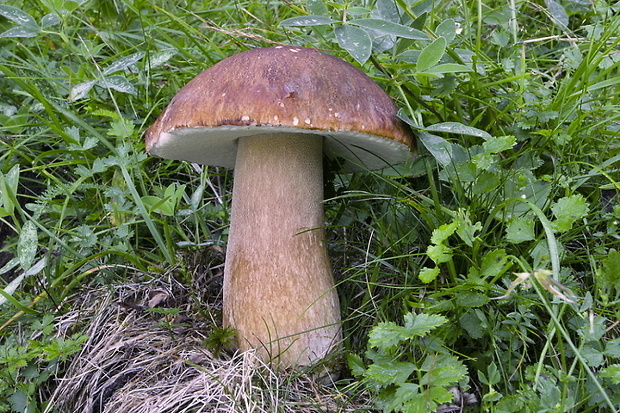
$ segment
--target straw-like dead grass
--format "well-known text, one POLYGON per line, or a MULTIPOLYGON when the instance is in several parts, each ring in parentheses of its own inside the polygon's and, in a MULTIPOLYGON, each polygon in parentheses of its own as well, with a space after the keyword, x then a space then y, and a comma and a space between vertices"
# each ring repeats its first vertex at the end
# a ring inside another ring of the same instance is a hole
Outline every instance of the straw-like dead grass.
POLYGON ((56 386, 47 411, 96 413, 252 412, 340 412, 357 410, 344 394, 332 387, 323 387, 306 378, 274 371, 255 357, 254 352, 216 357, 203 345, 212 323, 192 311, 191 296, 184 286, 174 281, 151 280, 147 282, 92 290, 75 299, 75 309, 63 317, 59 325, 60 334, 69 334, 77 330, 85 332, 89 337, 81 352, 72 359, 63 377, 57 379, 56 386), (177 314, 169 309, 173 306, 181 311, 177 314))

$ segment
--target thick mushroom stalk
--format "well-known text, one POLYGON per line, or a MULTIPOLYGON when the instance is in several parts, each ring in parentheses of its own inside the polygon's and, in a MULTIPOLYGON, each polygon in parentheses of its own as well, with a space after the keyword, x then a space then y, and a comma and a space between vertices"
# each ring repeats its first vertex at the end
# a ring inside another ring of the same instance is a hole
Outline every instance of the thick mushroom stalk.
POLYGON ((326 250, 323 227, 321 150, 329 158, 338 160, 343 172, 379 169, 405 161, 412 155, 412 134, 410 128, 397 117, 397 109, 388 95, 363 72, 342 60, 313 49, 290 46, 278 46, 251 50, 230 57, 205 70, 181 89, 145 135, 146 150, 152 155, 236 169, 230 235, 225 266, 224 322, 237 330, 238 344, 242 350, 255 348, 264 361, 274 360, 283 367, 311 364, 337 348, 342 336, 337 298, 326 250))
POLYGON ((227 249, 224 282, 224 324, 237 330, 241 350, 256 348, 262 359, 271 360, 284 367, 310 364, 324 357, 341 342, 340 310, 325 241, 323 199, 322 158, 323 136, 295 133, 275 134, 242 137, 239 142, 235 169, 230 233, 227 249))

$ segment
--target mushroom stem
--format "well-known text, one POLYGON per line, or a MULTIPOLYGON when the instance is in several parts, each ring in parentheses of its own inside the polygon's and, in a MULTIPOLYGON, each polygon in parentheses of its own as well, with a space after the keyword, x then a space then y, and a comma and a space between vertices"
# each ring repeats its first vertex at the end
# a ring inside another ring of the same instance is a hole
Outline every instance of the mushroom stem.
POLYGON ((322 136, 292 133, 257 135, 239 139, 235 169, 231 221, 224 276, 224 325, 236 328, 239 350, 257 349, 259 356, 282 367, 307 365, 326 356, 342 339, 339 304, 327 251, 324 230, 322 160, 322 136))

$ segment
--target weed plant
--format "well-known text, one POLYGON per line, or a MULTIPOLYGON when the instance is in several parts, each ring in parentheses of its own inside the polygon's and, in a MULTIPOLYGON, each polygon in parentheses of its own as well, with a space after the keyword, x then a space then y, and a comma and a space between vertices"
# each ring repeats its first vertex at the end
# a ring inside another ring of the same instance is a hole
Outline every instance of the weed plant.
POLYGON ((205 68, 230 55, 253 47, 287 44, 320 48, 355 64, 384 87, 401 108, 401 116, 417 134, 417 158, 377 173, 328 176, 326 210, 343 311, 348 367, 342 382, 373 395, 377 408, 386 412, 433 412, 451 405, 489 412, 615 412, 620 407, 620 194, 620 4, 602 1, 466 1, 446 2, 391 0, 276 2, 249 1, 14 0, 0 3, 0 277, 0 411, 37 412, 45 409, 54 376, 62 376, 64 364, 86 339, 82 331, 61 339, 54 334, 56 317, 66 312, 80 290, 126 282, 137 276, 156 277, 174 264, 182 282, 191 272, 183 258, 207 246, 226 246, 231 174, 226 170, 146 157, 141 135, 180 87, 205 68))

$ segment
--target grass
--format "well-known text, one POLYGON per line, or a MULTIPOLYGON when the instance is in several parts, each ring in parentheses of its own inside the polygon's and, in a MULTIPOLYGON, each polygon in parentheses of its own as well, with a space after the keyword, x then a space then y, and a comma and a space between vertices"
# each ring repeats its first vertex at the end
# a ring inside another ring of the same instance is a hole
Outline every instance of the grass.
MULTIPOLYGON (((401 108, 402 117, 416 130, 419 156, 412 162, 377 173, 328 176, 326 211, 330 232, 330 247, 343 308, 347 366, 332 394, 384 411, 431 412, 452 404, 484 412, 614 412, 620 407, 620 236, 620 173, 620 6, 604 2, 516 1, 407 2, 402 0, 277 2, 239 1, 179 2, 22 0, 0 5, 0 276, 4 279, 0 295, 0 411, 54 411, 59 386, 55 378, 74 373, 77 359, 101 339, 74 311, 97 291, 114 294, 129 285, 184 284, 183 300, 170 304, 199 323, 198 334, 210 343, 228 335, 218 329, 218 302, 221 255, 226 244, 231 172, 145 156, 142 135, 177 90, 201 70, 241 50, 280 43, 318 47, 355 64, 380 83, 401 108), (300 18, 308 14, 322 16, 324 24, 308 26, 300 18)), ((279 385, 268 371, 250 382, 284 396, 283 400, 254 391, 227 399, 226 408, 251 411, 294 409, 296 388, 279 385)), ((317 401, 313 408, 345 412, 346 404, 324 405, 317 401)))

